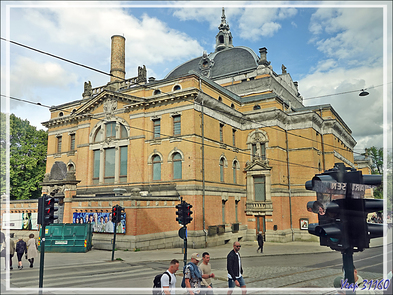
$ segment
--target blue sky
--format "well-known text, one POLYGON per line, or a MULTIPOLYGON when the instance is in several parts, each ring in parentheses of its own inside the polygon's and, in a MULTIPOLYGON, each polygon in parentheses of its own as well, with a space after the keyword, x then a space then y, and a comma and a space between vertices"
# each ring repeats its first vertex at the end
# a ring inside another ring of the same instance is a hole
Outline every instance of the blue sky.
MULTIPOLYGON (((374 145, 382 147, 384 142, 383 131, 385 126, 386 134, 392 133, 391 114, 391 3, 374 1, 342 2, 277 2, 232 2, 159 2, 155 1, 139 2, 91 2, 42 2, 2 1, 1 32, 2 37, 39 49, 106 72, 110 70, 110 38, 117 33, 126 37, 126 78, 137 76, 137 66, 146 65, 149 75, 161 79, 176 66, 188 60, 202 55, 203 51, 213 52, 221 16, 221 7, 225 7, 226 17, 232 33, 234 46, 248 46, 259 55, 259 48, 266 47, 268 51, 267 58, 277 73, 281 74, 281 64, 285 65, 293 80, 299 82, 299 90, 304 99, 304 105, 331 104, 351 129, 357 143, 356 152, 362 152, 365 147, 374 145), (367 88, 371 95, 359 98, 357 90, 367 88), (384 57, 384 41, 388 43, 384 57), (389 31, 384 35, 384 25, 389 31), (329 95, 320 99, 312 97, 329 95)), ((110 77, 13 45, 2 40, 1 70, 2 94, 50 105, 60 104, 81 98, 84 81, 91 81, 93 87, 105 85, 110 77), (7 61, 11 64, 8 70, 7 61)), ((2 96, 2 111, 6 110, 28 120, 40 129, 45 129, 40 123, 49 119, 50 115, 47 108, 10 100, 9 104, 2 96)), ((391 146, 391 140, 385 141, 385 145, 391 146)))

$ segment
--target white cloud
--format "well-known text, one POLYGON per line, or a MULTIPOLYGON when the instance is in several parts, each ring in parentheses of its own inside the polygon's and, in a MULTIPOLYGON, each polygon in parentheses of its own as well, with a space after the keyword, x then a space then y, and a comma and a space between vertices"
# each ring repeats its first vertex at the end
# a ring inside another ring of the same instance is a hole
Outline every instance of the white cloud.
MULTIPOLYGON (((25 16, 23 30, 27 28, 33 33, 47 36, 48 45, 53 46, 62 45, 64 52, 67 47, 70 52, 75 52, 77 47, 80 55, 92 54, 105 54, 104 58, 98 58, 98 62, 109 63, 110 49, 110 39, 112 35, 124 35, 126 39, 126 66, 136 70, 138 65, 147 64, 151 66, 170 61, 179 60, 200 54, 204 51, 200 44, 186 34, 170 27, 166 23, 145 13, 141 18, 137 18, 121 8, 107 7, 103 6, 99 8, 89 7, 52 7, 31 9, 26 7, 21 13, 25 16)), ((21 25, 17 34, 21 33, 22 27, 21 25)), ((25 32, 26 39, 29 32, 25 32)), ((94 64, 98 63, 96 58, 94 64)))
POLYGON ((382 84, 382 68, 378 67, 360 67, 355 69, 333 68, 326 72, 318 71, 311 74, 299 81, 299 90, 305 99, 303 104, 307 105, 331 104, 335 110, 352 131, 352 135, 358 142, 356 148, 364 148, 370 143, 376 146, 383 146, 382 136, 383 128, 383 96, 381 84, 382 84), (359 97, 359 92, 355 91, 366 87, 370 95, 363 97, 359 97), (330 96, 307 100, 309 98, 326 95, 330 96))
POLYGON ((77 74, 70 73, 63 68, 58 63, 50 62, 40 63, 28 57, 19 56, 11 67, 10 81, 11 85, 11 96, 21 96, 32 87, 45 88, 60 88, 64 89, 68 86, 75 87, 77 80, 77 74))
POLYGON ((310 32, 314 35, 311 42, 316 44, 318 50, 325 54, 328 58, 334 58, 350 66, 368 65, 377 63, 378 67, 382 65, 382 46, 383 42, 382 29, 382 25, 383 17, 381 8, 320 8, 312 15, 309 27, 310 32))
POLYGON ((298 11, 294 8, 264 8, 246 7, 244 11, 239 20, 240 36, 245 39, 249 39, 255 41, 259 40, 262 36, 265 37, 270 37, 274 35, 281 27, 281 25, 278 21, 293 17, 298 11))
MULTIPOLYGON (((232 31, 234 29, 233 24, 238 22, 238 27, 240 30, 239 36, 244 39, 255 41, 260 39, 262 37, 272 37, 281 27, 280 21, 292 17, 297 14, 297 10, 294 8, 246 7, 242 8, 234 7, 225 8, 225 14, 229 25, 232 31)), ((175 11, 173 15, 184 21, 189 20, 195 20, 201 22, 208 22, 212 30, 217 28, 220 23, 219 14, 219 7, 205 7, 201 8, 189 7, 183 7, 175 11)))

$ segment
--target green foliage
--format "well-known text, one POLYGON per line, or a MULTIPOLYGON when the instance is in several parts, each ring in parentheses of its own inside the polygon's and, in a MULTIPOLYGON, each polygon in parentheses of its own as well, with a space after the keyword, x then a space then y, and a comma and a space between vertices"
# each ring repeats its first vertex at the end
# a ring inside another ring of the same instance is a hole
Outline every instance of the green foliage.
POLYGON ((383 172, 383 150, 382 148, 378 148, 374 146, 373 146, 369 148, 365 148, 365 153, 363 153, 363 155, 372 159, 372 164, 371 168, 372 170, 372 174, 382 174, 383 172))
MULTIPOLYGON (((35 199, 40 197, 41 193, 41 188, 38 184, 43 180, 46 169, 46 160, 48 135, 46 131, 42 130, 38 130, 30 124, 28 120, 23 120, 12 114, 9 117, 9 136, 10 156, 9 160, 10 194, 10 199, 35 199)), ((3 171, 5 171, 5 161, 2 160, 6 158, 5 152, 6 140, 5 128, 3 124, 6 119, 6 115, 2 113, 1 116, 2 125, 1 134, 1 161, 2 184, 1 188, 3 194, 3 184, 5 184, 5 179, 3 179, 3 171)))

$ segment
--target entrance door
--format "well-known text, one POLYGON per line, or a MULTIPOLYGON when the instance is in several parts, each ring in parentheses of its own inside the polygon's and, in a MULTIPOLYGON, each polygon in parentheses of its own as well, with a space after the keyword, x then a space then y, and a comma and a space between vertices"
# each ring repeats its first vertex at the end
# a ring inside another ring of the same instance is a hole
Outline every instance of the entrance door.
POLYGON ((256 216, 257 226, 257 233, 258 235, 259 231, 263 231, 262 232, 263 235, 266 231, 266 229, 265 216, 256 216))

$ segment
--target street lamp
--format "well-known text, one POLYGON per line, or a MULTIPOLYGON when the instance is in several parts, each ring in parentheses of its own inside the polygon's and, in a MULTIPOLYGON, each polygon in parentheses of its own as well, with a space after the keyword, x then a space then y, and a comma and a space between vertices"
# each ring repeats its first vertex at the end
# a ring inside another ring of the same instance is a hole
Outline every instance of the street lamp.
POLYGON ((369 95, 369 92, 368 92, 363 89, 362 88, 362 92, 358 95, 361 96, 365 96, 369 95))

